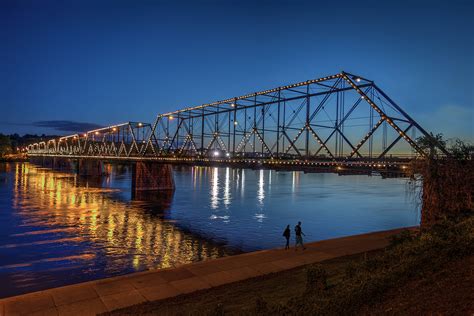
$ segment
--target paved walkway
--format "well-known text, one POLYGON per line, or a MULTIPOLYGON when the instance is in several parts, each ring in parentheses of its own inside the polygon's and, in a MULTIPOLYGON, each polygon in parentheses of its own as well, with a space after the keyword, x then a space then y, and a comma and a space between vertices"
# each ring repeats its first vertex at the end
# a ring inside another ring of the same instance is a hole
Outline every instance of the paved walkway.
POLYGON ((175 268, 159 270, 153 270, 46 290, 0 300, 0 315, 93 315, 149 301, 154 301, 255 277, 333 258, 372 250, 384 247, 388 242, 387 237, 401 230, 386 231, 326 240, 307 244, 307 249, 303 251, 276 249, 260 251, 185 265, 175 268))

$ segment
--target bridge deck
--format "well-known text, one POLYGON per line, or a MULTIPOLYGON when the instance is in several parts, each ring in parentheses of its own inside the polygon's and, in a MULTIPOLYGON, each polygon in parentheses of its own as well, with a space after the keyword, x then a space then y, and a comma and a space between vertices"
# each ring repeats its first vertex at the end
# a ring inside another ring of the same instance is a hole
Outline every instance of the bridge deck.
POLYGON ((372 172, 376 172, 384 174, 392 174, 396 176, 407 174, 409 171, 409 166, 411 159, 405 158, 384 159, 384 160, 375 159, 371 160, 367 159, 359 160, 307 160, 293 159, 289 160, 279 159, 243 158, 225 158, 219 159, 215 158, 179 157, 128 157, 106 156, 84 156, 78 155, 60 156, 52 154, 29 154, 30 157, 40 157, 66 159, 89 159, 123 163, 140 162, 152 162, 181 165, 200 166, 213 166, 256 169, 267 169, 285 171, 300 171, 322 173, 329 172, 343 174, 367 174, 372 172))

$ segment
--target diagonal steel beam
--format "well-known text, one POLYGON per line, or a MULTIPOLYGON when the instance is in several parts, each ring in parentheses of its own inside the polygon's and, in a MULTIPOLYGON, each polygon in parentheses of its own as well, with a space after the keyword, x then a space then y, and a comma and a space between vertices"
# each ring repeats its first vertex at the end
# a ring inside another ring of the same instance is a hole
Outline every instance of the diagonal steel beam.
POLYGON ((338 78, 335 83, 331 86, 327 94, 325 94, 323 99, 316 108, 311 115, 309 121, 311 122, 324 105, 332 94, 333 91, 334 93, 337 89, 337 87, 341 81, 341 78, 338 78))
POLYGON ((179 122, 175 132, 171 141, 168 147, 167 151, 170 152, 170 151, 177 136, 179 134, 180 128, 183 122, 183 119, 178 118, 179 120, 179 122))
MULTIPOLYGON (((294 149, 298 154, 301 158, 302 156, 301 154, 297 148, 291 140, 287 134, 286 131, 282 131, 282 132, 288 140, 290 142, 290 146, 294 148, 294 149)), ((285 151, 285 155, 289 150, 289 149, 285 151)))
POLYGON ((345 73, 342 73, 343 78, 361 95, 362 99, 365 99, 374 109, 376 111, 381 115, 381 117, 385 119, 389 124, 393 128, 416 150, 421 156, 426 157, 426 153, 403 131, 392 119, 370 99, 368 95, 363 92, 345 73))
MULTIPOLYGON (((361 102, 363 100, 359 98, 353 105, 350 110, 346 113, 342 120, 340 120, 338 124, 334 127, 329 127, 333 130, 323 143, 325 146, 327 143, 336 132, 338 128, 342 126, 342 125, 348 118, 361 102)), ((320 151, 323 148, 321 147, 316 151, 315 155, 317 155, 320 151)), ((371 87, 367 87, 366 91, 368 91, 370 88, 371 87)))
POLYGON ((273 156, 273 155, 271 151, 264 140, 256 128, 255 131, 255 132, 257 136, 267 151, 270 155, 272 158, 273 156))
MULTIPOLYGON (((397 138, 379 155, 378 158, 379 159, 386 155, 387 152, 402 138, 402 134, 399 134, 397 138)), ((413 125, 409 125, 404 131, 404 133, 408 132, 409 130, 413 125)))
POLYGON ((352 149, 361 159, 362 157, 362 156, 355 148, 352 144, 342 132, 339 128, 336 128, 339 133, 347 143, 352 149))
MULTIPOLYGON (((384 121, 384 120, 382 117, 372 128, 369 132, 358 144, 348 157, 349 158, 351 158, 363 145, 372 135, 384 121)), ((361 156, 360 153, 359 156, 361 156)))
MULTIPOLYGON (((413 119, 402 109, 387 95, 377 86, 374 83, 374 88, 394 107, 413 125, 419 130, 420 130, 427 139, 434 145, 438 147, 445 155, 449 156, 451 155, 446 149, 438 140, 434 138, 425 130, 413 119)), ((427 154, 423 154, 424 157, 427 154)), ((417 150, 416 146, 417 152, 419 148, 417 150)))
POLYGON ((331 152, 314 130, 309 124, 308 127, 307 127, 311 133, 314 138, 316 139, 320 146, 321 147, 325 149, 327 153, 332 157, 330 158, 334 158, 333 154, 331 152))

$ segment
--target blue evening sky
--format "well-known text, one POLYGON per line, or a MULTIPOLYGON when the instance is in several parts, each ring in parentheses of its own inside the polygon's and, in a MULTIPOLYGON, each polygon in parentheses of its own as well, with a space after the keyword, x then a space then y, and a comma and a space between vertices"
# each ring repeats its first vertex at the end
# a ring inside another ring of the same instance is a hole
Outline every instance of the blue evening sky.
POLYGON ((474 69, 474 5, 472 1, 327 1, 323 4, 313 1, 196 1, 187 3, 176 1, 47 1, 0 0, 0 133, 43 133, 68 134, 61 121, 70 121, 79 126, 83 123, 105 125, 127 121, 153 122, 156 114, 331 74, 344 70, 372 79, 427 130, 473 141, 474 83, 472 76, 474 69))

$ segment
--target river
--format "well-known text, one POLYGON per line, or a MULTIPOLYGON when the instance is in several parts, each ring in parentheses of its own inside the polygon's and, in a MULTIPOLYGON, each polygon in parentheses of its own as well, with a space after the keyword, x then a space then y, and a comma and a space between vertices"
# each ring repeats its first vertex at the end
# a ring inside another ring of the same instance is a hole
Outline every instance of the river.
POLYGON ((175 194, 154 194, 141 201, 131 198, 131 170, 128 166, 108 165, 110 175, 98 178, 81 178, 75 175, 44 169, 29 163, 0 163, 0 285, 0 298, 33 291, 150 269, 172 267, 177 265, 245 252, 284 246, 282 233, 287 224, 293 226, 301 220, 306 242, 407 226, 418 225, 420 218, 419 207, 407 186, 407 180, 401 178, 383 179, 379 176, 356 175, 344 176, 333 174, 293 172, 206 167, 174 167, 175 194))

